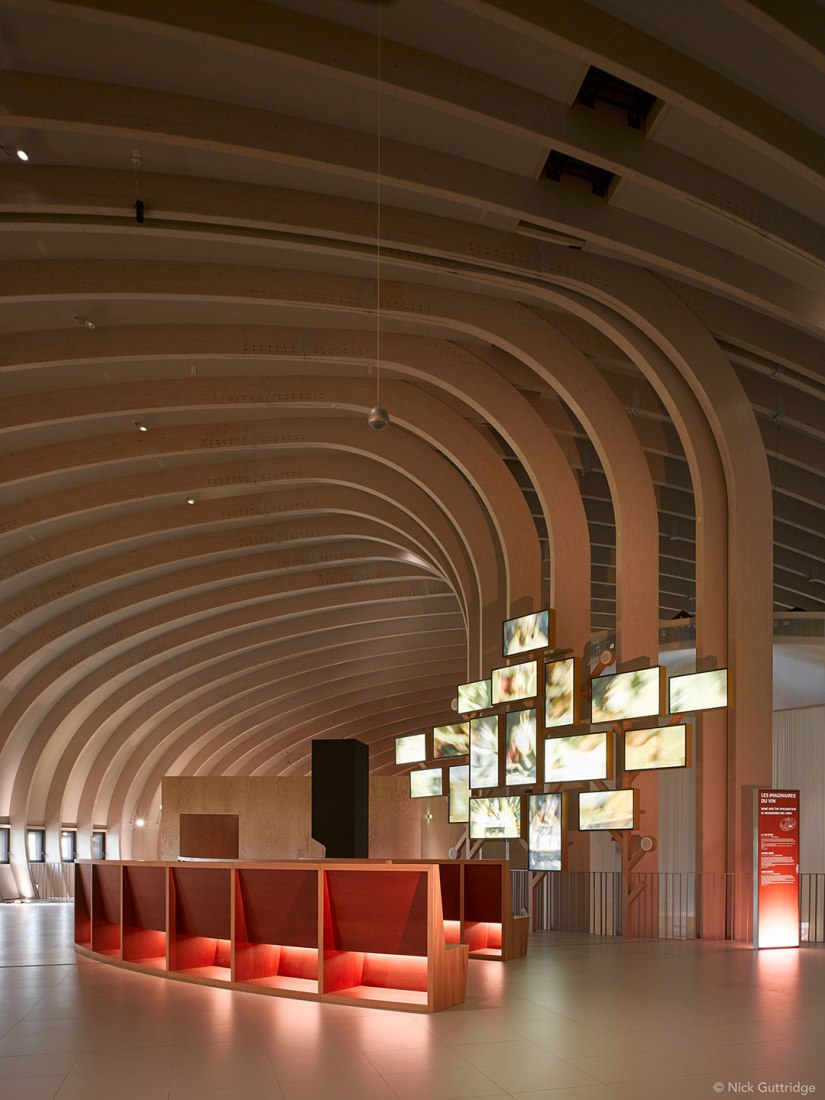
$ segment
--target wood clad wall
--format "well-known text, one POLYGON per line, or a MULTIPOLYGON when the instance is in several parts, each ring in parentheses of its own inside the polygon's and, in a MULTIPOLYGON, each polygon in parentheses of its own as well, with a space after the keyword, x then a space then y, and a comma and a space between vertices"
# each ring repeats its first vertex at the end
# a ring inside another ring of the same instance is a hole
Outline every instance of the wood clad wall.
MULTIPOLYGON (((311 779, 307 777, 225 777, 168 776, 163 779, 162 807, 158 859, 175 860, 182 852, 181 815, 218 815, 237 814, 239 822, 238 855, 241 860, 293 859, 317 855, 311 844, 311 779)), ((413 799, 409 798, 409 776, 370 776, 369 858, 445 858, 451 846, 457 843, 463 832, 463 826, 448 824, 447 798, 413 799)))

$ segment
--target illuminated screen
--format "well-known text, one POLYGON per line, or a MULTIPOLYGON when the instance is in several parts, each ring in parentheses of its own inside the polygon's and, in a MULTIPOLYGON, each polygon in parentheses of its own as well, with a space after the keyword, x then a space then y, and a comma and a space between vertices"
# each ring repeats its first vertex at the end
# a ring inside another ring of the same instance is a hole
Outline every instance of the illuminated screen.
POLYGON ((558 793, 533 795, 529 797, 528 825, 529 847, 528 865, 530 870, 560 871, 562 867, 562 849, 563 841, 562 818, 562 795, 558 793))
POLYGON ((721 669, 682 676, 671 677, 669 683, 669 712, 676 713, 724 707, 728 705, 728 669, 721 669))
POLYGON ((396 764, 423 762, 426 758, 426 734, 422 733, 395 738, 395 760, 396 764))
POLYGON ((426 769, 410 772, 410 795, 414 798, 438 796, 442 795, 443 774, 441 769, 426 769))
POLYGON ((547 739, 545 743, 545 773, 544 780, 549 783, 575 781, 600 780, 611 778, 611 773, 608 749, 608 733, 602 732, 547 739))
POLYGON ((492 675, 492 703, 496 704, 533 698, 537 695, 537 666, 536 661, 517 664, 493 670, 492 675))
POLYGON ((576 724, 577 721, 576 666, 575 658, 550 662, 545 665, 545 728, 576 724))
POLYGON ((548 609, 505 621, 503 625, 503 656, 508 657, 521 653, 543 648, 547 648, 550 644, 550 613, 548 609))
POLYGON ((628 771, 633 771, 662 768, 685 767, 688 762, 688 747, 687 728, 684 724, 627 731, 624 740, 624 768, 628 771))
POLYGON ((521 797, 516 795, 476 798, 470 798, 470 839, 518 839, 521 834, 521 797))
POLYGON ((661 714, 661 667, 655 667, 595 678, 592 682, 592 723, 617 721, 657 715, 661 714))
POLYGON ((536 781, 537 740, 536 729, 536 709, 531 709, 508 714, 505 717, 505 785, 513 785, 536 781))
POLYGON ((465 722, 437 727, 433 729, 434 743, 433 758, 457 757, 466 756, 469 752, 469 724, 465 722))
POLYGON ((579 830, 628 830, 634 828, 634 789, 621 789, 613 791, 583 792, 579 793, 579 830))
POLYGON ((464 823, 469 821, 469 799, 470 795, 469 776, 469 765, 452 766, 448 769, 449 789, 449 822, 454 823, 464 823))
POLYGON ((470 754, 471 788, 495 787, 499 785, 499 750, 498 717, 494 715, 470 720, 470 754))
POLYGON ((458 686, 457 711, 463 714, 485 709, 491 706, 491 683, 490 679, 486 679, 458 686))

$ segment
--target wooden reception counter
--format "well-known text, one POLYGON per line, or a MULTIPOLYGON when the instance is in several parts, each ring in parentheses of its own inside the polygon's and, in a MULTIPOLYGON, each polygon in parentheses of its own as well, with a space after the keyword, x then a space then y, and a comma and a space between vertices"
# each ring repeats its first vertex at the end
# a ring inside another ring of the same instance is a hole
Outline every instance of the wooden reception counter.
POLYGON ((305 999, 430 1013, 465 1001, 469 946, 446 942, 438 864, 324 860, 268 863, 79 861, 76 868, 75 903, 75 950, 117 965, 182 980, 305 999))

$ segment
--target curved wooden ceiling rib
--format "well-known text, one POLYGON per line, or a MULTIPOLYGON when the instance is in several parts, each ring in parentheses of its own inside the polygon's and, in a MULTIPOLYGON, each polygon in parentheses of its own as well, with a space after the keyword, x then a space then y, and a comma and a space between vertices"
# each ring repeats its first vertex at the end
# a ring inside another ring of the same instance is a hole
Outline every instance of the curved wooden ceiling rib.
MULTIPOLYGON (((137 413, 143 422, 155 424, 153 414, 222 406, 241 407, 252 417, 284 402, 295 403, 300 395, 325 407, 350 408, 364 384, 351 379, 335 383, 307 378, 293 378, 272 370, 289 370, 287 349, 302 350, 312 361, 359 363, 373 363, 376 355, 375 334, 327 330, 312 332, 260 328, 239 334, 229 330, 215 331, 210 347, 212 356, 225 338, 227 350, 240 357, 239 343, 254 362, 263 357, 251 354, 250 348, 276 348, 279 354, 266 357, 265 374, 174 380, 164 377, 170 354, 190 360, 186 331, 140 330, 140 338, 124 339, 116 329, 104 330, 82 362, 91 367, 99 358, 128 372, 117 352, 128 341, 133 357, 140 347, 141 383, 109 383, 104 391, 92 391, 88 386, 66 391, 59 415, 50 396, 23 395, 8 401, 2 420, 11 440, 27 430, 22 439, 42 437, 42 429, 66 431, 70 424, 83 418, 94 420, 95 433, 104 433, 107 420, 116 428, 137 413)), ((587 535, 579 493, 565 454, 527 401, 494 370, 462 348, 425 339, 388 333, 382 339, 382 363, 399 377, 423 381, 457 397, 469 409, 473 409, 506 440, 518 456, 538 496, 544 516, 549 518, 549 552, 560 575, 566 576, 566 584, 554 597, 561 633, 582 645, 588 633, 586 574, 582 571, 577 585, 572 562, 580 562, 587 535), (563 524, 551 521, 555 515, 564 517, 563 524)), ((396 421, 403 420, 404 406, 390 383, 386 384, 396 421)), ((65 358, 59 366, 72 366, 78 361, 65 358)), ((37 369, 30 360, 26 370, 37 369)), ((431 416, 426 423, 435 430, 431 416)))
MULTIPOLYGON (((66 781, 66 809, 70 820, 85 820, 77 806, 87 805, 89 814, 98 797, 98 787, 116 754, 139 735, 146 759, 152 762, 159 752, 165 755, 164 771, 188 770, 190 758, 211 735, 211 725, 190 746, 166 743, 167 728, 157 729, 158 718, 177 713, 180 723, 193 722, 206 710, 219 706, 223 697, 210 695, 217 669, 223 680, 269 662, 270 655, 280 663, 311 658, 320 645, 326 651, 328 660, 335 661, 353 650, 368 660, 371 648, 402 652, 405 647, 417 654, 430 643, 436 651, 458 648, 460 658, 466 652, 462 622, 457 618, 453 599, 444 595, 423 601, 410 596, 402 602, 359 603, 335 609, 335 620, 330 626, 329 603, 317 598, 300 597, 287 606, 289 636, 281 636, 268 615, 231 613, 221 615, 225 628, 209 639, 189 638, 184 627, 173 657, 142 671, 139 679, 119 684, 117 690, 95 700, 96 707, 80 722, 61 759, 60 769, 71 769, 71 778, 66 781), (109 738, 109 727, 118 722, 118 738, 109 738)), ((58 808, 64 789, 56 779, 49 796, 53 811, 58 808)))
MULTIPOLYGON (((125 837, 136 806, 155 806, 163 773, 303 773, 311 736, 360 736, 371 743, 373 768, 391 767, 391 737, 446 718, 455 683, 495 663, 500 619, 550 592, 579 648, 591 624, 611 626, 617 613, 639 647, 664 609, 706 602, 722 498, 713 486, 721 453, 729 488, 750 456, 772 483, 775 525, 774 601, 825 608, 814 577, 825 561, 822 332, 825 325, 825 233, 812 198, 825 173, 821 139, 798 114, 781 111, 699 58, 675 48, 580 0, 550 9, 526 0, 449 0, 468 40, 435 51, 402 3, 385 9, 381 82, 371 16, 357 3, 302 0, 299 12, 247 0, 232 6, 104 0, 4 0, 11 42, 0 143, 32 147, 30 164, 0 163, 0 390, 7 399, 0 428, 4 483, 0 509, 0 649, 10 738, 1 756, 0 816, 9 811, 17 837, 26 822, 106 824, 125 837), (619 112, 573 104, 584 63, 596 63, 659 97, 647 129, 630 130, 619 112), (385 107, 381 147, 382 393, 395 427, 374 437, 363 421, 376 391, 366 372, 374 358, 377 150, 374 106, 380 92, 385 107), (594 199, 584 181, 537 179, 550 148, 615 173, 607 199, 594 199), (543 40, 556 62, 555 84, 494 55, 499 34, 528 51, 543 40), (687 118, 728 136, 718 163, 685 139, 687 118), (131 149, 143 148, 146 224, 134 225, 131 149), (627 545, 648 582, 635 588, 627 545), (73 313, 94 317, 94 333, 73 324, 73 313), (152 418, 151 431, 139 438, 132 421, 152 418)), ((800 34, 799 15, 776 20, 754 0, 717 0, 774 38, 776 57, 821 58, 821 41, 800 34)))

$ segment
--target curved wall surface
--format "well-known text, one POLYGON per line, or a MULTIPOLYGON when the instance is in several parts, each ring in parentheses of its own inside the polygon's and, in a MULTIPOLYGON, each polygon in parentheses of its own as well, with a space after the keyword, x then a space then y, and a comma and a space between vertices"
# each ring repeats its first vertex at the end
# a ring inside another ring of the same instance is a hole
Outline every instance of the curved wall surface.
MULTIPOLYGON (((825 96, 814 8, 766 16, 761 5, 702 0, 713 35, 700 42, 675 3, 657 6, 656 21, 625 0, 536 5, 489 0, 296 0, 209 5, 5 0, 0 142, 0 824, 10 827, 14 891, 31 897, 25 830, 45 828, 47 859, 58 859, 60 829, 78 829, 78 854, 89 856, 92 830, 106 830, 110 856, 147 855, 134 822, 158 820, 163 775, 307 775, 313 737, 356 737, 369 744, 372 771, 394 774, 393 738, 449 720, 456 686, 500 664, 500 621, 548 605, 556 607, 558 644, 590 657, 590 637, 614 639, 619 665, 657 657, 660 621, 695 614, 698 667, 731 666, 736 704, 703 720, 695 760, 698 870, 743 870, 751 859, 742 814, 744 788, 770 780, 772 611, 825 611, 825 307, 822 120, 810 108, 825 96), (371 432, 366 417, 375 404, 388 409, 390 428, 371 432)), ((644 780, 648 824, 656 819, 657 781, 644 780)))

